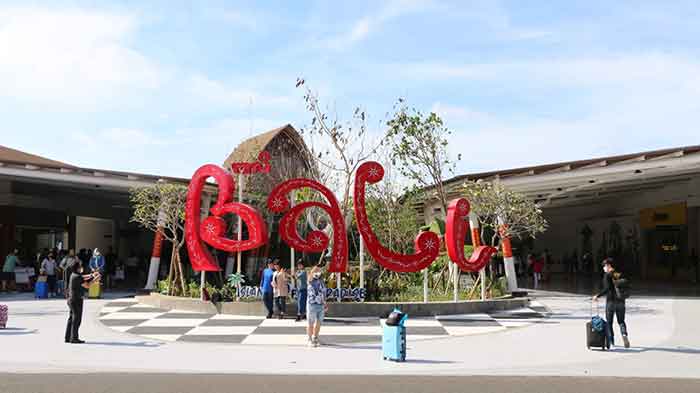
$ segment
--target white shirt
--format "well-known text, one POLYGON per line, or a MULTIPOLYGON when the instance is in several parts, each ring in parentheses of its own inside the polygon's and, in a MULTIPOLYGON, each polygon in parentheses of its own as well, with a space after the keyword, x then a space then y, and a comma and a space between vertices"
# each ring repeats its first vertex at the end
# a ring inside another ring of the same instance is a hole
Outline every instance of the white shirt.
POLYGON ((46 273, 48 275, 55 275, 56 263, 57 262, 53 259, 48 259, 48 258, 43 260, 41 267, 46 273))

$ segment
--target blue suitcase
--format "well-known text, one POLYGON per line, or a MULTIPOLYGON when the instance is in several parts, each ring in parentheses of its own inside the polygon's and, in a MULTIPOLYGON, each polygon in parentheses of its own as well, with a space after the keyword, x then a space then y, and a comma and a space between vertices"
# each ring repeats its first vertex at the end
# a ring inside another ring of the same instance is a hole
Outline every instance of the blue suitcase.
POLYGON ((384 323, 382 324, 383 330, 382 345, 383 359, 400 362, 404 362, 406 359, 406 329, 404 325, 390 326, 384 323))
POLYGON ((35 298, 40 299, 44 299, 48 298, 48 283, 46 282, 36 282, 35 285, 35 298))

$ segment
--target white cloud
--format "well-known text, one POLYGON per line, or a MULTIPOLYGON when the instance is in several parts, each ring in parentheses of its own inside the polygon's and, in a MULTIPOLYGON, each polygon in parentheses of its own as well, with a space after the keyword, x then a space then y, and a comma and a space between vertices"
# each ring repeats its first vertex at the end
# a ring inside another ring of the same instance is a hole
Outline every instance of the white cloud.
MULTIPOLYGON (((158 132, 131 128, 114 128, 85 132, 68 133, 65 138, 53 141, 27 141, 33 147, 29 151, 41 154, 45 151, 51 152, 48 156, 76 165, 94 168, 181 177, 188 178, 201 165, 211 163, 220 165, 241 141, 256 134, 284 125, 287 121, 261 118, 223 118, 200 127, 184 128, 158 132), (81 154, 73 154, 77 150, 81 154)), ((18 143, 17 147, 23 146, 18 143)))
POLYGON ((368 15, 361 17, 352 24, 350 29, 346 31, 331 37, 324 41, 323 45, 328 48, 336 50, 340 50, 345 49, 350 46, 367 38, 372 31, 381 29, 382 25, 389 22, 394 19, 406 14, 413 13, 432 7, 434 5, 432 0, 393 0, 384 4, 384 6, 368 15))
POLYGON ((222 82, 210 79, 202 75, 193 75, 187 83, 187 91, 199 99, 204 99, 210 102, 220 105, 241 107, 252 106, 278 106, 291 104, 294 100, 286 96, 267 95, 259 93, 257 91, 243 87, 230 87, 222 82))
POLYGON ((83 110, 93 108, 103 101, 109 102, 118 96, 138 90, 157 88, 162 80, 163 71, 157 64, 128 45, 131 36, 137 27, 135 17, 130 15, 78 9, 54 9, 34 7, 21 8, 0 8, 0 86, 0 96, 40 103, 48 103, 65 108, 79 108, 83 110))
MULTIPOLYGON (((645 54, 609 57, 555 60, 545 60, 467 65, 418 66, 408 72, 420 73, 420 78, 443 79, 452 83, 476 82, 481 89, 498 88, 500 94, 517 96, 519 104, 508 103, 489 113, 460 104, 437 102, 431 108, 443 117, 448 127, 455 130, 450 146, 454 154, 462 153, 467 159, 459 165, 462 172, 499 169, 635 152, 655 149, 700 144, 700 133, 696 132, 700 118, 700 62, 688 58, 658 54, 645 54), (530 96, 540 98, 551 107, 533 111, 526 99, 530 96)), ((494 104, 479 104, 487 109, 494 104)))

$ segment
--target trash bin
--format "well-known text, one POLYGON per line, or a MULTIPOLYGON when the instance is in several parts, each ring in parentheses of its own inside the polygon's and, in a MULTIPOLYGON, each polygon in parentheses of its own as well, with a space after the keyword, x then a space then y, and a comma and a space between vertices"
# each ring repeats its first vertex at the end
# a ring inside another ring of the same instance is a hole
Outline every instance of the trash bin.
POLYGON ((406 359, 406 333, 405 322, 408 316, 396 308, 382 324, 383 335, 382 336, 382 345, 383 359, 400 362, 404 362, 406 359))

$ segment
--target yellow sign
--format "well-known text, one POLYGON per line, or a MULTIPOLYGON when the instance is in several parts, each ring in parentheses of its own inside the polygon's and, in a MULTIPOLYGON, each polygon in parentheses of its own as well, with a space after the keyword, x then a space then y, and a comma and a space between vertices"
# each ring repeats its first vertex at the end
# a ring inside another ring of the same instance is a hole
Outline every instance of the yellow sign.
POLYGON ((685 225, 687 221, 687 208, 686 203, 679 203, 653 208, 642 209, 640 212, 640 227, 644 229, 652 229, 658 226, 668 226, 685 225))

